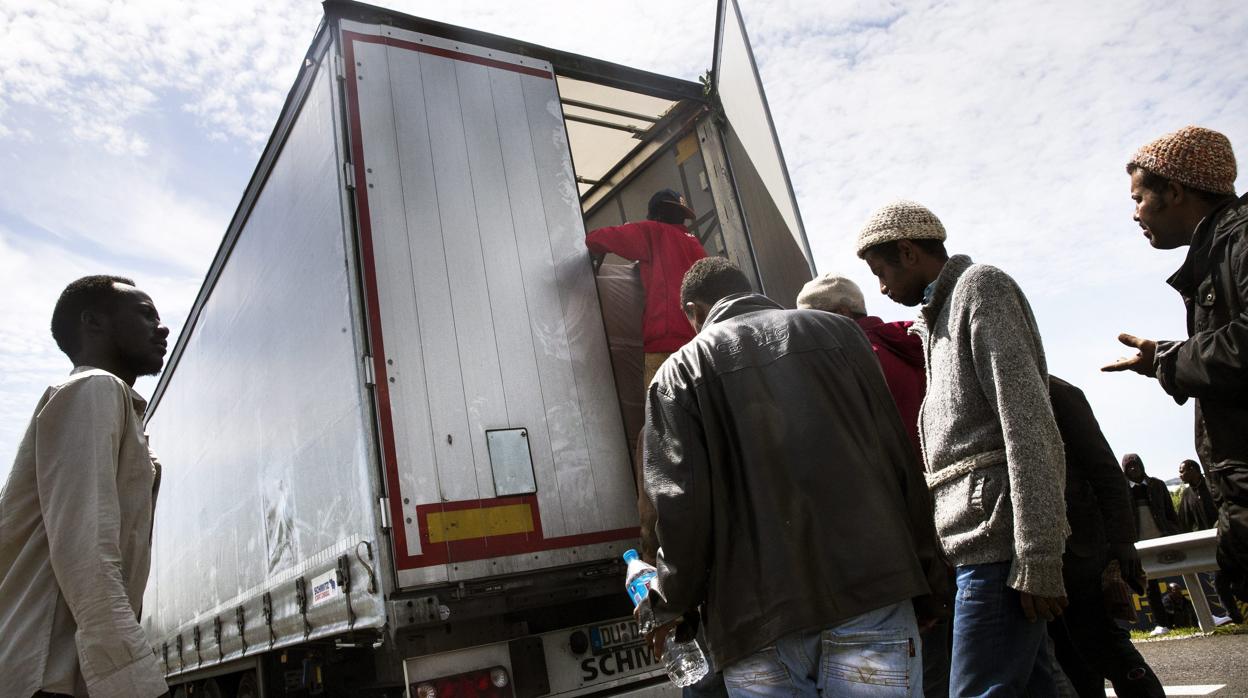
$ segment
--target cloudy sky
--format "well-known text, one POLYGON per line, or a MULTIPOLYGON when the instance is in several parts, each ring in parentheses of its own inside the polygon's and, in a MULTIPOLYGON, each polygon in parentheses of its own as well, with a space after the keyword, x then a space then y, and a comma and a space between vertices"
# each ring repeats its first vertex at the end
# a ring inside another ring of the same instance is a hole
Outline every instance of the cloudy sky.
MULTIPOLYGON (((1182 304, 1163 279, 1182 262, 1182 252, 1153 252, 1132 221, 1124 162, 1136 145, 1192 122, 1224 131, 1241 152, 1248 152, 1248 85, 1241 73, 1248 61, 1248 16, 1231 0, 1177 3, 1166 0, 874 2, 823 0, 741 0, 819 269, 849 274, 867 289, 870 309, 886 319, 907 319, 913 312, 881 297, 851 246, 857 229, 873 208, 894 197, 913 198, 930 206, 947 224, 951 248, 1012 272, 1030 296, 1045 337, 1051 371, 1084 387, 1116 452, 1139 451, 1152 474, 1173 478, 1179 460, 1192 456, 1191 408, 1176 405, 1144 377, 1098 374, 1097 367, 1125 353, 1113 340, 1120 330, 1158 339, 1184 335, 1182 304)), ((177 333, 320 20, 320 4, 306 0, 126 1, 4 0, 0 5, 0 386, 0 473, 7 469, 39 394, 70 369, 45 329, 56 297, 67 282, 89 272, 130 274, 155 297, 171 328, 177 333)), ((715 0, 644 0, 630 4, 544 0, 379 3, 402 11, 693 80, 711 64, 715 0)))

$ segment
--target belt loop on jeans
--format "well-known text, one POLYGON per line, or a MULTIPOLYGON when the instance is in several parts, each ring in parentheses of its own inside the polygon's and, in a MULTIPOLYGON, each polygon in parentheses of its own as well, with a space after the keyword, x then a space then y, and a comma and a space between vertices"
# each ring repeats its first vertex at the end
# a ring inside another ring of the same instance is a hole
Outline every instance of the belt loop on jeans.
POLYGON ((1003 448, 971 456, 955 462, 936 472, 926 474, 925 476, 929 490, 934 490, 960 478, 964 477, 977 470, 1002 464, 1006 462, 1006 452, 1003 448))

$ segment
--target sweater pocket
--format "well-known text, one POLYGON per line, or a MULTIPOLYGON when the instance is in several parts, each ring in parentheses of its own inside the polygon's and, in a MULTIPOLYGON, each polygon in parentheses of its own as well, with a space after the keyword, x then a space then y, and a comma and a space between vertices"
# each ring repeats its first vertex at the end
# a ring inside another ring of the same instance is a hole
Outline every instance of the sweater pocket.
POLYGON ((981 525, 988 523, 999 505, 1003 494, 1002 479, 997 468, 976 471, 972 475, 972 484, 971 507, 981 525))
POLYGON ((1002 501, 1006 495, 1005 474, 1002 467, 989 467, 975 470, 960 478, 949 481, 934 490, 936 528, 948 552, 950 547, 960 548, 979 538, 990 525, 995 515, 999 518, 1002 508, 1002 501))

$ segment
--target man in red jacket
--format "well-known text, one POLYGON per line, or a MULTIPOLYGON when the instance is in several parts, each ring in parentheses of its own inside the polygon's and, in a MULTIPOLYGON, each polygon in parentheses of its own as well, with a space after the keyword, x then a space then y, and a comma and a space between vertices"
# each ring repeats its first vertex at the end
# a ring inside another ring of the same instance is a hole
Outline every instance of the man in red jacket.
POLYGON ((801 309, 816 309, 834 313, 853 319, 866 334, 880 363, 888 386, 908 434, 913 442, 917 454, 920 450, 918 431, 918 415, 925 391, 925 371, 922 344, 919 336, 908 334, 911 321, 883 322, 880 318, 867 315, 864 297, 859 287, 851 279, 831 274, 824 274, 805 284, 797 299, 797 307, 801 309))
POLYGON ((683 197, 674 190, 666 189, 655 193, 649 201, 647 220, 596 229, 586 235, 586 245, 592 255, 612 253, 629 260, 640 262, 640 274, 645 293, 645 306, 643 320, 643 347, 645 354, 645 383, 648 387, 657 369, 670 354, 694 337, 694 333, 683 312, 679 298, 680 286, 685 272, 697 261, 707 256, 700 242, 684 225, 684 220, 696 218, 694 212, 687 206, 683 197))

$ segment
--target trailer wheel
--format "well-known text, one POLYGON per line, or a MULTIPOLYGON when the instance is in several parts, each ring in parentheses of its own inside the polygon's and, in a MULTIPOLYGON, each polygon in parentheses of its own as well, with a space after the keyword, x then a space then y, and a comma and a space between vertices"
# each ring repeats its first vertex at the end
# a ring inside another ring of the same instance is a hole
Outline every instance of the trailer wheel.
POLYGON ((260 692, 256 674, 252 671, 248 671, 241 676, 236 693, 236 698, 260 698, 260 692))
POLYGON ((203 698, 226 698, 225 694, 218 683, 215 679, 206 679, 199 687, 202 692, 203 698))
POLYGON ((188 698, 188 693, 186 687, 182 685, 173 690, 172 694, 172 698, 188 698))

